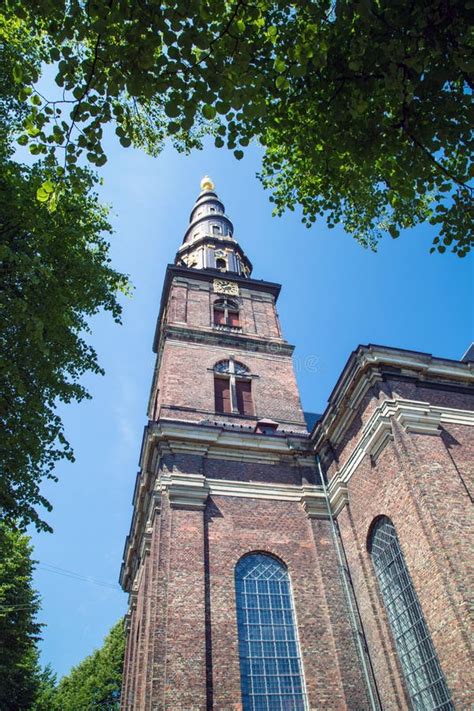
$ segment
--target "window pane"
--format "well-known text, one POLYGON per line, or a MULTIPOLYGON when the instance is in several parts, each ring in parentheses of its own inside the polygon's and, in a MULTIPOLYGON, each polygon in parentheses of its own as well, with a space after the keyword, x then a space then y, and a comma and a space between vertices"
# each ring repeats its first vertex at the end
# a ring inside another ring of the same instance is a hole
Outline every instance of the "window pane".
POLYGON ((239 313, 237 312, 229 312, 228 317, 228 325, 234 327, 238 327, 239 325, 239 313))
POLYGON ((418 711, 432 711, 437 710, 450 711, 454 709, 419 602, 408 571, 393 523, 387 517, 382 517, 377 522, 372 531, 370 542, 370 551, 392 633, 394 637, 408 692, 414 709, 418 711))
POLYGON ((229 379, 225 378, 218 378, 214 378, 215 392, 215 411, 219 413, 230 413, 231 411, 230 392, 229 379))
POLYGON ((259 553, 246 556, 240 560, 236 567, 237 614, 243 711, 256 711, 263 709, 270 711, 306 711, 307 704, 303 681, 301 662, 291 595, 289 576, 284 566, 272 556, 259 553))
POLYGON ((215 308, 213 314, 214 312, 214 324, 217 325, 225 325, 225 311, 217 308, 215 308))
MULTIPOLYGON (((238 380, 236 383, 237 405, 239 413, 243 415, 253 415, 253 407, 251 391, 251 381, 246 381, 238 380)), ((269 591, 268 586, 265 591, 269 591)))

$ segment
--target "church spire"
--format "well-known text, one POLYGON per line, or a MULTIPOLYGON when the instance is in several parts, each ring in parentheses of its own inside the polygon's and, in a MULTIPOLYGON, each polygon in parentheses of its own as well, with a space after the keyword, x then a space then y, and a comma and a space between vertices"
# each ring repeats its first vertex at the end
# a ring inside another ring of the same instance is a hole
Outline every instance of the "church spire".
POLYGON ((194 205, 190 215, 189 225, 184 236, 183 243, 176 256, 175 264, 198 269, 210 269, 246 277, 250 276, 252 269, 252 265, 233 236, 234 225, 225 213, 225 208, 215 191, 215 184, 207 174, 200 182, 201 191, 194 205))

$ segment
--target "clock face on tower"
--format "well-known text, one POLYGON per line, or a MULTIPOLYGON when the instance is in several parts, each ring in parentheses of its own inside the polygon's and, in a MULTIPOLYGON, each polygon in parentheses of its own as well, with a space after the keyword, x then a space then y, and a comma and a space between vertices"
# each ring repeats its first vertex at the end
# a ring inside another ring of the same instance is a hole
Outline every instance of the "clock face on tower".
POLYGON ((222 293, 228 295, 239 296, 239 287, 237 283, 229 281, 217 279, 214 279, 213 284, 213 291, 216 293, 222 293))

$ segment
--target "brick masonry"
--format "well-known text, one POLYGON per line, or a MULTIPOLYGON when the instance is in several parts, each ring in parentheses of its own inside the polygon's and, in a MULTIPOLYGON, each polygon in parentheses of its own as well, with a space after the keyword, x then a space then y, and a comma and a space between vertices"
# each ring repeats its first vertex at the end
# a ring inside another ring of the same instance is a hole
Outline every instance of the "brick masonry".
POLYGON ((307 691, 311 709, 366 709, 367 701, 344 596, 340 584, 328 521, 310 521, 299 504, 217 496, 209 498, 204 511, 191 511, 169 507, 168 501, 163 501, 161 513, 155 520, 153 540, 162 539, 157 547, 153 544, 144 566, 148 573, 142 575, 129 636, 126 681, 122 701, 123 709, 172 709, 178 711, 209 709, 241 709, 234 575, 235 565, 241 556, 251 551, 264 551, 277 556, 289 567, 307 691), (147 584, 150 574, 155 578, 155 584, 147 584))
MULTIPOLYGON (((472 587, 472 486, 474 443, 472 426, 441 424, 436 434, 410 433, 393 421, 393 437, 375 462, 366 456, 348 482, 348 503, 337 518, 352 577, 384 710, 410 709, 397 657, 367 546, 371 525, 382 514, 392 520, 444 674, 456 709, 467 711, 474 704, 471 636, 468 609, 472 587)), ((384 399, 405 399, 426 402, 438 406, 472 412, 473 398, 461 390, 446 390, 446 384, 438 380, 436 389, 421 382, 408 383, 392 377, 373 387, 362 403, 345 436, 326 459, 330 479, 347 462, 359 441, 361 429, 384 399)))
MULTIPOLYGON (((242 711, 234 575, 240 557, 251 551, 268 552, 286 563, 291 582, 309 709, 317 711, 365 711, 370 705, 340 573, 330 517, 311 518, 303 505, 305 499, 279 500, 281 486, 296 491, 320 486, 291 361, 292 348, 282 339, 276 307, 275 286, 249 280, 239 287, 240 329, 223 333, 213 328, 212 315, 214 274, 181 269, 179 276, 170 272, 158 334, 157 365, 148 414, 152 422, 179 422, 197 437, 195 451, 185 442, 152 441, 152 428, 146 431, 144 445, 152 454, 142 462, 135 497, 135 512, 127 544, 133 564, 125 585, 131 596, 121 706, 124 711, 242 711), (221 458, 199 443, 199 427, 251 433, 260 417, 278 422, 277 436, 289 446, 276 457, 231 450, 221 458), (214 412, 213 367, 220 360, 232 358, 245 364, 251 374, 255 416, 219 415, 214 412), (178 475, 179 481, 238 482, 268 487, 268 497, 213 494, 172 500, 168 482, 178 475), (292 450, 290 435, 296 436, 310 458, 301 463, 292 450)), ((338 507, 336 524, 346 558, 380 702, 384 711, 409 710, 409 701, 367 546, 371 526, 379 515, 389 516, 393 522, 456 709, 467 711, 474 702, 467 611, 472 588, 469 489, 472 484, 473 428, 455 416, 424 433, 391 414, 389 436, 375 456, 366 452, 348 478, 344 505, 338 507)), ((326 414, 314 433, 314 442, 332 487, 363 443, 365 428, 384 403, 412 402, 460 414, 473 410, 463 371, 451 376, 421 373, 416 360, 424 363, 429 356, 410 354, 412 364, 402 370, 375 360, 357 370, 350 360, 333 394, 326 414), (349 400, 365 378, 369 384, 357 400, 349 400), (348 397, 338 395, 346 385, 348 397)), ((403 352, 386 349, 384 359, 402 358, 403 352)), ((355 361, 367 351, 359 348, 355 361)))

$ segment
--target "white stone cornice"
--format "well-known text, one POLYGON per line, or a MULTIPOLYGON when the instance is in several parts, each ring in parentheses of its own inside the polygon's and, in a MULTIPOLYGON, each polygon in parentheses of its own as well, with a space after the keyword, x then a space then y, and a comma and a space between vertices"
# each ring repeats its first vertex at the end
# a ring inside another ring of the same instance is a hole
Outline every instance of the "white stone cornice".
POLYGON ((440 424, 450 424, 470 426, 474 426, 474 411, 470 410, 462 410, 460 409, 431 406, 431 410, 434 412, 439 412, 440 416, 440 424))
POLYGON ((177 506, 188 497, 192 500, 199 497, 204 498, 208 495, 225 496, 295 502, 304 504, 307 499, 311 498, 315 501, 324 503, 324 493, 321 486, 307 484, 303 485, 279 484, 264 482, 247 481, 207 478, 201 475, 189 474, 172 474, 161 475, 157 484, 162 492, 168 492, 171 504, 177 506))
POLYGON ((150 527, 146 527, 143 534, 141 542, 140 551, 140 557, 142 560, 149 554, 151 546, 151 542, 152 530, 150 527))
POLYGON ((160 513, 161 509, 161 493, 159 488, 155 488, 150 499, 147 515, 147 528, 152 529, 154 524, 155 517, 160 513))
POLYGON ((415 378, 422 382, 428 380, 465 387, 474 384, 474 364, 437 358, 427 354, 405 351, 377 346, 360 346, 350 357, 341 376, 330 398, 328 408, 315 428, 314 443, 316 449, 320 448, 324 440, 330 439, 333 445, 339 442, 349 427, 362 398, 370 387, 384 376, 396 378, 401 376, 415 378))
MULTIPOLYGON (((200 475, 184 474, 176 475, 172 474, 160 477, 159 484, 162 492, 167 491, 169 496, 172 507, 194 508, 203 509, 208 496, 223 496, 292 502, 301 504, 309 517, 328 518, 327 506, 323 488, 318 485, 305 484, 300 486, 287 484, 276 484, 264 482, 246 481, 206 478, 200 475)), ((335 503, 339 505, 340 492, 335 498, 335 503)))
POLYGON ((307 513, 308 518, 327 519, 329 516, 328 508, 325 495, 322 487, 316 487, 309 485, 302 486, 303 492, 300 500, 306 513, 307 513))
POLYGON ((161 488, 167 491, 171 507, 174 508, 183 508, 197 510, 203 510, 209 493, 209 489, 206 485, 205 477, 201 475, 172 473, 164 480, 160 479, 161 488))
POLYGON ((393 349, 373 346, 368 349, 364 349, 360 356, 360 361, 362 364, 366 363, 389 364, 394 367, 398 367, 406 371, 422 373, 426 376, 433 376, 474 383, 474 370, 471 364, 460 361, 447 360, 434 357, 428 354, 405 351, 397 351, 393 349))
POLYGON ((329 494, 333 513, 337 516, 338 506, 336 492, 345 487, 363 459, 367 455, 376 460, 387 444, 393 440, 393 421, 398 422, 407 433, 412 433, 428 435, 440 435, 442 431, 440 424, 455 424, 469 426, 474 426, 474 411, 457 409, 431 405, 427 402, 396 399, 398 400, 386 400, 375 410, 370 419, 363 428, 358 442, 352 451, 349 457, 329 485, 329 494))
POLYGON ((418 401, 412 401, 398 400, 384 403, 388 416, 392 417, 399 422, 402 427, 408 432, 424 434, 440 434, 439 424, 440 424, 441 413, 432 408, 429 403, 418 401))
POLYGON ((256 434, 251 432, 229 430, 223 427, 206 426, 201 423, 189 422, 174 422, 170 420, 162 420, 149 426, 144 451, 148 453, 153 445, 157 445, 163 453, 165 449, 173 454, 182 453, 195 454, 215 459, 252 462, 267 464, 278 464, 283 458, 288 466, 313 466, 314 456, 309 447, 309 441, 303 438, 290 435, 282 436, 256 434))
POLYGON ((336 518, 340 512, 349 501, 347 484, 339 480, 335 484, 331 489, 329 493, 329 497, 332 515, 336 518))

